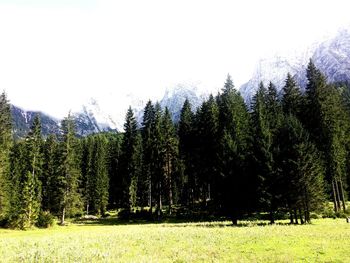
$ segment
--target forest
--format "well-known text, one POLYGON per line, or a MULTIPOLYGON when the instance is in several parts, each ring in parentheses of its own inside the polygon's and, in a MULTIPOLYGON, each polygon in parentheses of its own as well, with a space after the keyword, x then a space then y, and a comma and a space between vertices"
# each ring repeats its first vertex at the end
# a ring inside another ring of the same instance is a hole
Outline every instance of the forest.
POLYGON ((123 133, 101 133, 79 138, 75 133, 74 120, 70 115, 62 121, 60 134, 42 137, 40 118, 36 117, 29 132, 25 138, 14 140, 9 100, 4 92, 0 97, 0 226, 23 229, 35 226, 43 227, 48 219, 56 217, 63 226, 67 218, 73 218, 85 215, 108 216, 110 210, 118 210, 121 218, 135 218, 160 222, 165 216, 187 220, 199 217, 219 219, 226 218, 236 225, 240 219, 263 215, 272 223, 282 215, 295 224, 311 223, 311 213, 318 210, 327 202, 332 202, 335 215, 346 216, 347 210, 346 203, 350 190, 350 103, 349 88, 346 83, 328 83, 326 78, 310 60, 306 73, 308 82, 305 89, 301 89, 291 75, 286 76, 285 85, 279 94, 273 83, 265 86, 261 83, 250 105, 246 105, 241 95, 234 87, 232 78, 228 76, 220 93, 209 97, 199 108, 194 110, 187 99, 184 103, 179 121, 174 124, 169 110, 149 101, 145 107, 142 123, 138 124, 131 108, 127 110, 123 133))

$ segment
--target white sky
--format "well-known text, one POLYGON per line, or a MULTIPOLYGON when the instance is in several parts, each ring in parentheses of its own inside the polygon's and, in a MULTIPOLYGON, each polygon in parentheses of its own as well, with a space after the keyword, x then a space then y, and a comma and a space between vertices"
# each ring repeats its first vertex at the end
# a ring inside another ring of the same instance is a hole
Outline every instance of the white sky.
POLYGON ((223 85, 227 72, 231 74, 237 87, 250 79, 258 59, 279 52, 283 52, 305 47, 325 35, 334 34, 339 27, 344 27, 350 24, 350 2, 346 0, 290 0, 286 1, 274 0, 207 1, 203 0, 122 0, 97 1, 91 0, 0 0, 0 89, 6 90, 12 103, 28 109, 39 109, 58 117, 66 115, 69 108, 77 107, 91 97, 108 98, 109 102, 118 102, 127 94, 132 93, 144 98, 161 98, 166 88, 178 83, 187 82, 198 83, 216 92, 223 85))

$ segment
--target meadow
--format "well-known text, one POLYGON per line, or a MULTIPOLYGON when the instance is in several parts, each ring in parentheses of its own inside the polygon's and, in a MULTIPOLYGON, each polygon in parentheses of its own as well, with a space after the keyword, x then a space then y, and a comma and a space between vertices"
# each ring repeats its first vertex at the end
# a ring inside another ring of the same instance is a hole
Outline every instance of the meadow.
POLYGON ((151 224, 143 223, 121 223, 88 221, 81 223, 72 223, 67 226, 57 226, 47 229, 34 229, 25 231, 0 229, 0 262, 7 262, 350 262, 350 224, 346 223, 344 219, 319 219, 308 225, 291 225, 283 224, 269 225, 262 222, 243 222, 237 227, 231 226, 230 222, 168 223, 151 224))

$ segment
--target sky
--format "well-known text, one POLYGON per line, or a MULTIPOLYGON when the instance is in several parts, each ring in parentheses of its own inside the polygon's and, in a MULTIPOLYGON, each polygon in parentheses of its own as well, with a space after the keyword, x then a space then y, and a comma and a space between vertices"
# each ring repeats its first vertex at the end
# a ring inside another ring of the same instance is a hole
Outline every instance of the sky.
POLYGON ((303 48, 322 38, 336 33, 338 29, 350 25, 350 3, 346 0, 317 1, 313 0, 239 0, 235 1, 213 0, 209 1, 203 0, 123 0, 0 0, 0 90, 5 90, 11 102, 26 109, 41 110, 55 117, 64 117, 70 109, 75 109, 92 97, 102 101, 111 110, 127 103, 122 99, 131 94, 144 99, 160 99, 166 90, 179 83, 190 83, 215 92, 221 88, 229 72, 237 88, 249 80, 259 59, 281 53, 303 48))

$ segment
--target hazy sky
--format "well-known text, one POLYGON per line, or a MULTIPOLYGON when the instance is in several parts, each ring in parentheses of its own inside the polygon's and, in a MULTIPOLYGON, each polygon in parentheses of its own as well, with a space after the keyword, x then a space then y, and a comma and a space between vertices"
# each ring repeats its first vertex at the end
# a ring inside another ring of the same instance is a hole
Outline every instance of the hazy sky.
POLYGON ((311 0, 228 1, 182 0, 126 0, 122 1, 66 0, 0 0, 0 89, 6 90, 12 103, 30 109, 40 109, 57 116, 65 115, 68 109, 79 105, 91 97, 106 98, 117 103, 127 94, 132 93, 144 98, 160 98, 166 89, 177 83, 197 83, 214 91, 222 86, 228 72, 232 75, 236 86, 241 85, 249 79, 259 58, 305 46, 326 35, 335 33, 339 27, 350 25, 350 3, 346 0, 315 1, 311 0))

